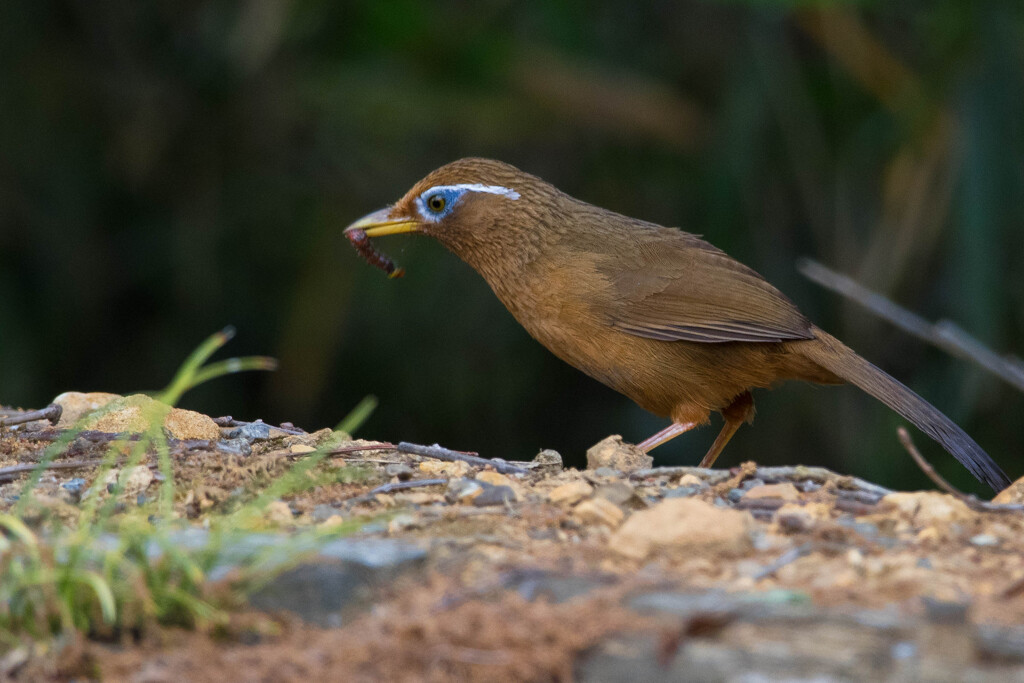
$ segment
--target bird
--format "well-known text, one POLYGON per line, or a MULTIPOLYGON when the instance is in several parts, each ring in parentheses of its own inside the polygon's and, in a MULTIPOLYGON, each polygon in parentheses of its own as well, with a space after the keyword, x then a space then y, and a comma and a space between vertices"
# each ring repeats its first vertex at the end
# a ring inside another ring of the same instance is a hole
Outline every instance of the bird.
POLYGON ((344 230, 353 242, 395 234, 416 233, 432 237, 480 274, 502 303, 529 334, 565 362, 629 398, 647 411, 669 419, 671 424, 637 445, 645 452, 710 421, 711 412, 721 413, 725 423, 700 464, 711 467, 742 423, 754 421, 753 391, 791 380, 830 385, 851 383, 882 402, 944 447, 978 479, 998 491, 1010 485, 1006 474, 969 435, 923 398, 809 321, 785 295, 754 271, 694 234, 622 215, 572 197, 542 179, 501 161, 465 157, 430 172, 392 205, 362 217, 344 230))

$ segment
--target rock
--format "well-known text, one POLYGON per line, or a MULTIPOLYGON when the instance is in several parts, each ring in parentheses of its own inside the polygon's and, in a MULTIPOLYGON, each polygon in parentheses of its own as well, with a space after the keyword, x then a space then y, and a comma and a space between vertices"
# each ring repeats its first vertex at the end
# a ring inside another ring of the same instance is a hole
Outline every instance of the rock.
POLYGON ((557 451, 549 449, 542 450, 534 457, 533 462, 537 464, 539 470, 546 471, 560 472, 563 468, 563 461, 561 456, 557 451))
POLYGON ((692 474, 685 474, 679 478, 677 485, 680 487, 706 487, 707 485, 702 479, 692 474))
POLYGON ((487 485, 479 495, 473 497, 472 502, 474 506, 479 507, 498 505, 503 505, 507 503, 515 502, 517 499, 515 491, 510 486, 491 486, 487 485))
POLYGON ((153 471, 147 466, 143 465, 138 465, 128 470, 123 480, 123 494, 125 497, 132 496, 137 496, 144 491, 154 479, 153 471))
POLYGON ((965 503, 949 495, 933 491, 922 491, 920 492, 898 492, 889 494, 882 498, 880 505, 885 508, 905 514, 915 526, 922 526, 931 524, 967 521, 976 517, 976 513, 970 510, 965 503))
POLYGON ((265 509, 264 514, 267 520, 273 523, 281 525, 291 524, 293 521, 293 516, 290 508, 287 503, 277 500, 269 503, 265 509))
POLYGON ((647 510, 635 512, 610 539, 609 548, 634 559, 644 559, 656 549, 678 554, 713 553, 733 554, 743 552, 751 547, 750 530, 753 519, 748 513, 730 509, 723 509, 696 499, 688 498, 665 499, 647 510))
POLYGON ((187 439, 218 440, 220 436, 220 429, 212 419, 207 416, 197 412, 169 407, 143 394, 137 394, 124 397, 117 397, 102 406, 102 410, 84 418, 78 426, 84 429, 91 429, 111 433, 140 433, 149 430, 153 420, 166 413, 163 424, 165 433, 172 438, 187 439))
POLYGON ((635 490, 630 484, 624 481, 616 481, 611 483, 600 486, 596 489, 594 495, 596 499, 603 499, 617 506, 624 506, 634 500, 635 496, 635 490))
POLYGON ((431 460, 427 460, 419 464, 419 470, 432 478, 439 477, 449 477, 453 478, 464 477, 468 475, 472 469, 470 465, 463 461, 452 461, 454 462, 431 460))
POLYGON ((560 505, 572 505, 589 496, 593 493, 593 487, 587 482, 580 479, 559 486, 551 490, 548 494, 548 498, 549 502, 560 505))
POLYGON ((625 472, 630 472, 634 470, 650 468, 653 464, 653 458, 645 454, 636 445, 624 443, 621 435, 613 435, 608 437, 591 447, 587 452, 587 468, 593 470, 603 467, 613 468, 625 472))
POLYGON ((95 411, 121 396, 117 394, 98 392, 85 393, 81 392, 65 392, 53 399, 52 403, 60 405, 62 409, 61 417, 56 426, 61 429, 66 429, 71 427, 81 418, 95 411))
POLYGON ((487 485, 472 479, 461 478, 457 479, 452 479, 449 483, 444 497, 451 503, 464 502, 469 502, 476 497, 482 494, 487 485))
POLYGON ((385 473, 390 477, 396 477, 400 480, 404 481, 410 479, 413 475, 415 471, 412 467, 404 463, 393 463, 385 466, 385 473))
POLYGON ((323 627, 338 627, 348 618, 369 607, 376 592, 379 588, 393 583, 399 576, 422 567, 426 554, 420 547, 394 539, 338 539, 321 547, 318 559, 295 567, 274 578, 250 597, 250 606, 263 611, 285 611, 295 614, 305 621, 323 627))
POLYGON ((245 424, 231 430, 227 434, 227 438, 242 438, 250 441, 257 440, 265 440, 271 437, 271 426, 259 420, 245 424))
POLYGON ((590 500, 585 500, 573 509, 573 515, 584 524, 602 524, 613 529, 617 528, 621 523, 625 515, 624 511, 617 505, 605 498, 597 497, 590 500))
POLYGON ((475 478, 478 480, 494 486, 508 486, 509 488, 513 488, 513 482, 508 476, 491 470, 485 470, 478 473, 475 478))
POLYGON ((791 483, 786 483, 761 485, 748 490, 743 494, 743 498, 748 500, 753 499, 778 498, 788 502, 795 502, 800 500, 800 494, 797 488, 791 483))
POLYGON ((305 454, 315 452, 317 449, 309 445, 303 444, 293 444, 288 449, 290 453, 295 454, 305 454))
POLYGON ((1017 504, 1024 503, 1024 477, 1022 477, 1000 492, 993 498, 991 502, 997 504, 1017 504))
POLYGON ((415 515, 404 513, 395 516, 388 521, 388 533, 394 534, 407 529, 417 528, 422 526, 421 522, 415 515))
POLYGON ((329 519, 333 516, 341 515, 341 512, 339 509, 327 504, 317 504, 314 508, 311 514, 311 520, 315 523, 320 523, 329 519))

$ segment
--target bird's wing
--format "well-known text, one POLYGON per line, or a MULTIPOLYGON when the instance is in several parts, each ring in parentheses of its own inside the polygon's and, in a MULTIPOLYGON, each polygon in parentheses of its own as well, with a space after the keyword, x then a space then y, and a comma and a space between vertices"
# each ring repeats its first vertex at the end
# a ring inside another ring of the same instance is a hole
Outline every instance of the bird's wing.
POLYGON ((774 342, 813 338, 812 326, 791 301, 754 271, 697 237, 681 231, 662 229, 656 239, 637 242, 635 251, 627 255, 618 254, 601 269, 611 284, 612 305, 608 309, 609 322, 615 327, 633 335, 659 340, 713 343, 738 342, 774 342))

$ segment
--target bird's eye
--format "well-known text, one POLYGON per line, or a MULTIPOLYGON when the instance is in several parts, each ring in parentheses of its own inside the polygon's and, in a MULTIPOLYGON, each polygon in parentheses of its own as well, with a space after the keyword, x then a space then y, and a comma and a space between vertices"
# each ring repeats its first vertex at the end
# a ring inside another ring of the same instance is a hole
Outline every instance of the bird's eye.
POLYGON ((429 210, 438 214, 444 211, 447 203, 445 197, 441 194, 433 194, 426 200, 426 204, 429 210))

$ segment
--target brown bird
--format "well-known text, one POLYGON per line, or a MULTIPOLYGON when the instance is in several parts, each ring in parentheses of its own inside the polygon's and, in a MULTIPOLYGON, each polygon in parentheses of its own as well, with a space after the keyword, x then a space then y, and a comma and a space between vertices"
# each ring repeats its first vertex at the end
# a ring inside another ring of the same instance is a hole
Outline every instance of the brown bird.
POLYGON ((432 236, 481 274, 503 304, 533 337, 564 361, 628 397, 647 410, 673 420, 668 427, 639 444, 645 452, 699 425, 708 424, 711 411, 721 412, 726 423, 700 464, 709 468, 741 424, 752 421, 755 412, 751 391, 789 379, 825 384, 852 383, 889 406, 943 446, 976 477, 998 491, 1010 485, 1006 475, 962 429, 911 390, 808 321, 788 298, 755 272, 695 235, 621 215, 570 197, 543 180, 499 161, 468 157, 432 171, 394 205, 364 217, 345 230, 351 236, 380 236, 412 232, 432 236))

